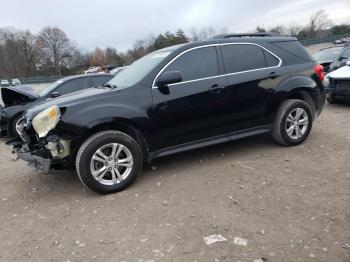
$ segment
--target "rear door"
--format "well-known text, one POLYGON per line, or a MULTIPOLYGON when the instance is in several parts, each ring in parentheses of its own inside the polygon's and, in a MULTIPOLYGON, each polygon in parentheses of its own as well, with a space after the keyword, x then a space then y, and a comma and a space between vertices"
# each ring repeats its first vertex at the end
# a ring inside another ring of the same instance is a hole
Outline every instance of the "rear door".
POLYGON ((207 46, 193 49, 182 54, 166 67, 163 72, 170 71, 179 71, 183 77, 183 82, 168 85, 167 90, 161 89, 157 87, 152 87, 153 103, 153 119, 158 128, 160 138, 162 147, 168 147, 214 136, 225 132, 219 118, 224 112, 225 88, 227 83, 225 76, 221 75, 223 69, 219 62, 217 52, 219 49, 215 46, 207 46))
POLYGON ((242 130, 265 125, 272 123, 272 111, 269 106, 274 94, 274 89, 281 80, 280 76, 286 73, 286 70, 280 67, 281 61, 279 58, 260 46, 248 43, 246 44, 232 44, 222 45, 221 49, 228 83, 227 92, 229 104, 228 111, 229 115, 229 121, 228 125, 230 132, 242 130))

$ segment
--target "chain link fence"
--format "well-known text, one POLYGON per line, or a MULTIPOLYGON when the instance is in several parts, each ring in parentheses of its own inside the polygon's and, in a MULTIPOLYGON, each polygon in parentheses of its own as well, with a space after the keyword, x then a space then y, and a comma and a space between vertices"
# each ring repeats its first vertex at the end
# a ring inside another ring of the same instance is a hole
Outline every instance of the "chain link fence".
POLYGON ((21 78, 19 78, 22 84, 35 84, 50 83, 54 82, 66 76, 41 76, 39 77, 21 78))
POLYGON ((304 46, 308 46, 317 44, 328 43, 334 43, 335 40, 339 40, 343 38, 349 38, 350 36, 350 34, 347 34, 343 35, 333 35, 325 36, 317 38, 312 39, 300 40, 300 41, 304 46))

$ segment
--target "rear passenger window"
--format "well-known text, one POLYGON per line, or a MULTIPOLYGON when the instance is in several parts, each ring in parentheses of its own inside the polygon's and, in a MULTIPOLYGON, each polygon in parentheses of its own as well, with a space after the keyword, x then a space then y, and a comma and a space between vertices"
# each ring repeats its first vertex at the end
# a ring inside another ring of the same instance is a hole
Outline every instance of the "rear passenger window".
POLYGON ((167 67, 165 71, 179 71, 182 75, 184 81, 194 80, 218 75, 218 63, 216 49, 215 47, 204 47, 206 48, 201 48, 189 51, 178 58, 172 63, 167 67))
POLYGON ((274 56, 270 53, 265 50, 263 50, 265 56, 266 62, 266 66, 269 67, 278 66, 279 62, 279 60, 274 56))
POLYGON ((253 45, 245 45, 226 45, 221 47, 225 66, 226 73, 233 73, 262 68, 266 67, 264 54, 263 51, 260 47, 253 45))

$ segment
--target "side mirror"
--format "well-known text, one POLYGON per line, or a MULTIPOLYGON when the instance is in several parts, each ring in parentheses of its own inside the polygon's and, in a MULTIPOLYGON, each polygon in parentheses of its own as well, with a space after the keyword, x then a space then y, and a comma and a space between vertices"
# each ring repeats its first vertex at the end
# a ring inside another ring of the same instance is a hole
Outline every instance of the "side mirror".
POLYGON ((60 96, 60 93, 58 92, 52 92, 49 96, 49 98, 55 98, 60 96))
POLYGON ((161 74, 161 75, 158 79, 156 83, 157 86, 159 87, 163 87, 168 85, 171 84, 177 83, 182 81, 182 76, 180 72, 178 71, 169 71, 161 74))
POLYGON ((339 61, 343 61, 349 59, 346 57, 341 56, 339 59, 339 61))

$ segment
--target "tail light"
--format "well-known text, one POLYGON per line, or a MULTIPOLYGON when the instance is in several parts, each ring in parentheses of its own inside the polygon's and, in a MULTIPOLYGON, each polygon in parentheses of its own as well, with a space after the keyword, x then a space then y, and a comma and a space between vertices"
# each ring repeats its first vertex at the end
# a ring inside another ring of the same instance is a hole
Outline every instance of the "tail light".
POLYGON ((324 67, 322 65, 316 64, 314 67, 314 71, 321 82, 324 80, 324 67))

